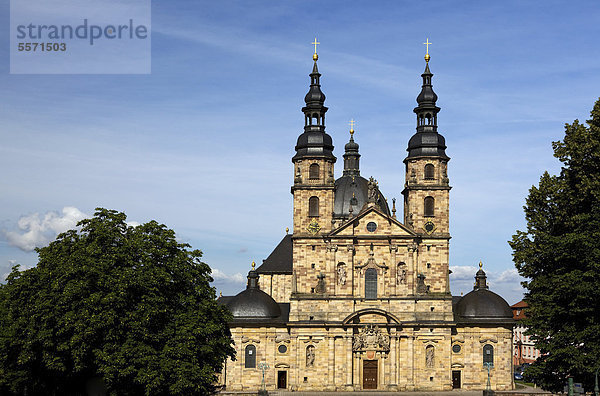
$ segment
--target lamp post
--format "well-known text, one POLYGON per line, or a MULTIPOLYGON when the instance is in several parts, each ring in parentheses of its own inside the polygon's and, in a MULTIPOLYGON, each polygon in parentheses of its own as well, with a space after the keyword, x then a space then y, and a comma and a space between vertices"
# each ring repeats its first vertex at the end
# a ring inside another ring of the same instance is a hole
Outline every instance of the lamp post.
POLYGON ((599 396, 599 391, 600 391, 598 383, 598 372, 600 369, 599 367, 595 372, 595 381, 594 392, 595 396, 599 396))
POLYGON ((495 392, 491 390, 490 373, 491 368, 493 367, 493 363, 489 362, 486 362, 482 364, 487 368, 487 381, 486 388, 483 392, 483 396, 493 396, 495 392))
POLYGON ((268 363, 263 362, 258 363, 258 367, 262 372, 262 388, 263 389, 259 390, 258 395, 262 396, 263 395, 268 395, 268 392, 266 391, 265 378, 265 372, 269 367, 268 363))

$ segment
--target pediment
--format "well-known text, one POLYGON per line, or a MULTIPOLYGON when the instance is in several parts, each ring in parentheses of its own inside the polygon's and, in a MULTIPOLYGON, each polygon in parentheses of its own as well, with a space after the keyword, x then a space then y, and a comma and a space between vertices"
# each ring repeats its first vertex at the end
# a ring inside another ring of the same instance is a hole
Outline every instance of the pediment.
POLYGON ((383 213, 375 205, 363 211, 353 218, 347 221, 340 226, 329 233, 329 236, 351 236, 355 237, 360 236, 368 237, 375 236, 403 237, 402 236, 410 237, 417 236, 414 232, 396 219, 383 213), (366 226, 370 223, 375 223, 376 227, 374 231, 370 231, 366 226))

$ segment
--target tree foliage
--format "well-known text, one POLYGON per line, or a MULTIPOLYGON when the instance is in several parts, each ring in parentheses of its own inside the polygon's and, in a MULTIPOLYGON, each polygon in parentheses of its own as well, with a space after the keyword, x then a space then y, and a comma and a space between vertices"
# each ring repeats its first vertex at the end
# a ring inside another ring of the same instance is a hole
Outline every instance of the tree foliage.
POLYGON ((573 376, 576 382, 583 382, 587 389, 593 389, 593 374, 600 366, 600 98, 595 104, 586 126, 576 120, 571 124, 566 124, 564 141, 552 142, 554 154, 563 164, 559 175, 543 174, 538 185, 531 188, 524 208, 527 224, 527 231, 517 231, 510 242, 516 267, 520 275, 528 279, 523 285, 527 289, 525 300, 529 306, 526 323, 536 346, 543 354, 527 371, 540 385, 551 390, 561 390, 568 376, 573 376))
POLYGON ((217 305, 215 291, 209 284, 211 280, 209 266, 199 260, 202 253, 176 241, 175 232, 154 221, 135 227, 127 226, 125 214, 98 208, 94 217, 79 222, 80 230, 71 230, 58 236, 49 246, 38 249, 39 261, 37 267, 22 271, 15 267, 4 285, 0 287, 0 392, 36 395, 64 395, 83 394, 93 379, 104 383, 110 395, 204 395, 209 393, 226 357, 235 355, 227 322, 230 314, 225 308, 217 305))

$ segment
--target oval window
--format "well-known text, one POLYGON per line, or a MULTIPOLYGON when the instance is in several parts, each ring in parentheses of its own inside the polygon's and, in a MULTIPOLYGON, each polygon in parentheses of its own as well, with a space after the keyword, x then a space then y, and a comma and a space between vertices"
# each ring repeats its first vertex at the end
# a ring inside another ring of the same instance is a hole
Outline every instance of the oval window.
POLYGON ((282 344, 283 345, 279 345, 278 349, 279 353, 282 353, 283 354, 287 352, 287 346, 282 344))
POLYGON ((366 227, 369 232, 374 232, 377 228, 377 224, 374 222, 369 222, 366 227))
POLYGON ((454 346, 453 344, 452 351, 455 353, 459 353, 461 350, 461 346, 459 344, 455 344, 454 346))

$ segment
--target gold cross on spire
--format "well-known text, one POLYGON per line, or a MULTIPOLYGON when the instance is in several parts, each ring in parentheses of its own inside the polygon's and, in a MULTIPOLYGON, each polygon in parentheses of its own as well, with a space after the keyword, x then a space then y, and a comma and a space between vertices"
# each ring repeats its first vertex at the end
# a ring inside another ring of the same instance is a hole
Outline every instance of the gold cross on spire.
POLYGON ((320 44, 320 42, 318 42, 316 36, 314 42, 310 43, 314 45, 314 50, 313 59, 314 61, 318 60, 317 47, 318 44, 320 44))
POLYGON ((349 123, 351 127, 350 129, 350 133, 352 137, 354 133, 354 125, 356 122, 355 120, 351 119, 349 123))
POLYGON ((426 62, 429 62, 430 58, 430 56, 428 52, 428 46, 432 44, 432 43, 429 42, 428 38, 427 38, 425 43, 422 43, 426 45, 426 53, 425 58, 426 62))

